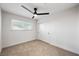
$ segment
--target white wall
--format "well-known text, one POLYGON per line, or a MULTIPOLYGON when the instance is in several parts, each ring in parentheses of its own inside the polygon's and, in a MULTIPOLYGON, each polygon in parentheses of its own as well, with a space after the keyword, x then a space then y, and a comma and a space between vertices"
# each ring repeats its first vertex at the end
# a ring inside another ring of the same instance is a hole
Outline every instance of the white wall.
POLYGON ((3 48, 6 47, 14 45, 20 43, 29 41, 35 39, 35 24, 33 20, 31 19, 26 18, 19 16, 6 12, 2 11, 2 28, 3 26, 2 30, 3 28, 2 35, 2 46, 3 48), (29 31, 29 30, 20 31, 14 30, 16 31, 11 30, 11 20, 14 19, 26 21, 29 21, 33 23, 33 30, 29 31))
POLYGON ((74 43, 76 43, 76 47, 78 47, 77 51, 78 51, 79 54, 79 7, 78 5, 77 12, 77 31, 76 29, 77 33, 77 41, 74 43))
POLYGON ((0 53, 2 48, 1 43, 2 43, 1 40, 1 7, 0 10, 0 53))
POLYGON ((56 45, 57 46, 65 49, 79 54, 79 45, 78 47, 79 43, 79 39, 77 39, 77 20, 78 22, 77 16, 78 10, 77 12, 77 7, 73 7, 75 8, 71 8, 63 11, 57 14, 53 14, 52 16, 44 18, 39 21, 40 25, 39 23, 40 30, 39 28, 39 39, 40 39, 47 42, 53 44, 51 45, 56 45))

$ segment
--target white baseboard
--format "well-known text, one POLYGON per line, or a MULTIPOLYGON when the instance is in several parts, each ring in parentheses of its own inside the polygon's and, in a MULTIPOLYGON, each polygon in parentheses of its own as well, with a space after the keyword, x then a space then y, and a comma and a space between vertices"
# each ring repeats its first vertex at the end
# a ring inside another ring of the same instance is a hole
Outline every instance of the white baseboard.
POLYGON ((67 51, 69 51, 76 54, 79 54, 79 52, 76 52, 72 50, 62 46, 55 43, 49 42, 50 41, 39 39, 41 40, 48 43, 57 47, 63 49, 67 51))
POLYGON ((5 48, 16 45, 26 42, 33 40, 36 40, 34 39, 30 39, 32 40, 24 41, 23 41, 11 44, 3 46, 2 48, 5 48))

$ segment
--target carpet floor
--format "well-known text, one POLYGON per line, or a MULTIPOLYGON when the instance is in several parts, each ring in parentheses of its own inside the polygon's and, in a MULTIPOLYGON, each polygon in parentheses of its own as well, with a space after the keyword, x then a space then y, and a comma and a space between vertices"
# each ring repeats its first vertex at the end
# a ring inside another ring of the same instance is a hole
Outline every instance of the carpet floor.
POLYGON ((3 56, 79 56, 77 54, 70 52, 60 48, 56 47, 45 42, 40 40, 35 40, 31 41, 23 43, 13 46, 5 48, 2 49, 2 53, 0 55, 3 56))

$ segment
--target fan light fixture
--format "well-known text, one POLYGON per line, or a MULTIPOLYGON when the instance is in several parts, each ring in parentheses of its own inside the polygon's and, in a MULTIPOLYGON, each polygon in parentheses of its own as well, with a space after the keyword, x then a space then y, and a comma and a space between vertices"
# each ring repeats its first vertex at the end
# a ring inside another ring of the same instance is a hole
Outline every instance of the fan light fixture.
POLYGON ((36 13, 35 15, 34 13, 34 17, 37 17, 36 13))

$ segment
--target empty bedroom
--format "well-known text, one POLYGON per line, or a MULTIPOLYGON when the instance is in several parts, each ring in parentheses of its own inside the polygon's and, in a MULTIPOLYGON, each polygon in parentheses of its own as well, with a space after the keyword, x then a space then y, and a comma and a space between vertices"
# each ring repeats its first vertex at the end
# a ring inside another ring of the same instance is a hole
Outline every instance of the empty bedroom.
POLYGON ((79 56, 79 4, 77 3, 0 3, 0 56, 79 56))

